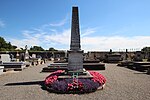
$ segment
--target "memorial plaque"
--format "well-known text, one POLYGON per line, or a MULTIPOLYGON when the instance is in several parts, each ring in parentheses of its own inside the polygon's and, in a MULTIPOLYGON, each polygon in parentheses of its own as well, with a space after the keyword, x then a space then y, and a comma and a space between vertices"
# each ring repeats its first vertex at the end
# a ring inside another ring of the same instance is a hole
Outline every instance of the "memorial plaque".
POLYGON ((80 53, 71 53, 69 54, 69 58, 68 63, 69 61, 68 66, 69 70, 82 70, 83 68, 83 55, 80 53))

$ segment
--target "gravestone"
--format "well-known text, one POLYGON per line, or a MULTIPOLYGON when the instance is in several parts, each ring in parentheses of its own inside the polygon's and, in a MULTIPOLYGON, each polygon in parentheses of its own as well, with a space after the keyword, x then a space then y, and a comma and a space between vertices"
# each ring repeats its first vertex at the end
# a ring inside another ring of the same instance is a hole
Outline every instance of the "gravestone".
POLYGON ((27 48, 27 44, 25 47, 25 56, 24 57, 25 61, 29 59, 30 56, 28 51, 27 48))
POLYGON ((136 51, 134 58, 134 61, 142 61, 143 57, 144 58, 141 51, 136 51))
POLYGON ((36 58, 36 54, 32 54, 32 58, 36 58))
POLYGON ((83 50, 81 50, 80 41, 80 37, 79 22, 78 7, 73 7, 72 12, 72 19, 71 34, 71 39, 70 50, 68 52, 68 70, 71 71, 83 71, 83 50))
POLYGON ((8 54, 1 54, 1 59, 2 63, 0 63, 0 66, 4 66, 4 71, 9 70, 7 69, 11 69, 18 70, 16 69, 21 70, 24 68, 25 68, 25 64, 22 62, 11 62, 10 55, 8 54))
POLYGON ((1 61, 4 62, 10 62, 11 60, 10 55, 8 54, 1 54, 1 61))
POLYGON ((19 62, 20 54, 19 55, 18 50, 16 56, 16 61, 19 62))
POLYGON ((0 66, 0 75, 4 73, 3 72, 4 66, 0 66))
POLYGON ((125 56, 125 60, 129 59, 128 58, 128 49, 126 49, 125 56))

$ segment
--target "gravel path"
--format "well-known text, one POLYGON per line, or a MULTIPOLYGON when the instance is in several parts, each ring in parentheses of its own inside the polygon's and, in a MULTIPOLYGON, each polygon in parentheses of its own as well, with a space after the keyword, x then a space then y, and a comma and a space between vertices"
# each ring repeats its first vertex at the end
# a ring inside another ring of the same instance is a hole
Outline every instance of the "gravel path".
POLYGON ((128 69, 123 67, 119 67, 114 64, 106 64, 106 70, 104 71, 98 71, 101 73, 105 76, 107 80, 105 88, 103 90, 99 90, 93 93, 79 95, 65 94, 60 94, 50 93, 45 90, 42 89, 40 84, 45 78, 45 77, 49 75, 49 73, 40 73, 43 67, 47 66, 47 64, 43 64, 45 65, 40 65, 32 67, 27 68, 20 72, 11 72, 6 74, 0 75, 0 100, 71 100, 120 100, 150 100, 150 75, 148 75, 144 73, 128 69))

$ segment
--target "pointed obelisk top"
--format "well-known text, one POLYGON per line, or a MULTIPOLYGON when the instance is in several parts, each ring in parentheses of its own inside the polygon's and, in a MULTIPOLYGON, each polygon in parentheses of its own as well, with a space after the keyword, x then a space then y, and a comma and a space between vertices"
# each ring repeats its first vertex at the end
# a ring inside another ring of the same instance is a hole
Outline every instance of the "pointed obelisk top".
POLYGON ((79 7, 75 6, 73 7, 72 8, 72 19, 71 32, 71 41, 70 50, 75 50, 76 51, 81 50, 80 41, 80 34, 79 23, 79 19, 78 8, 79 7))

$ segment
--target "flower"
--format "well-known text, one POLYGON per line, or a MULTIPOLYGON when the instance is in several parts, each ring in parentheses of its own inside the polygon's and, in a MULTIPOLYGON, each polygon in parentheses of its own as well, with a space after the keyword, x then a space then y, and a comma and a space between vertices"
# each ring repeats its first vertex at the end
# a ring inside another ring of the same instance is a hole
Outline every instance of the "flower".
POLYGON ((47 77, 46 77, 45 81, 45 85, 48 85, 52 83, 57 80, 58 76, 62 74, 60 73, 64 72, 61 70, 57 70, 59 71, 54 72, 47 77))
POLYGON ((74 91, 79 90, 77 91, 82 91, 83 87, 83 83, 77 80, 72 80, 74 81, 70 84, 68 84, 68 86, 67 90, 71 91, 69 90, 73 91, 74 89, 74 91))
POLYGON ((93 80, 94 82, 98 82, 101 86, 102 85, 106 83, 106 81, 105 77, 101 74, 97 72, 91 71, 89 71, 90 73, 93 77, 92 81, 93 80))
POLYGON ((88 93, 96 91, 99 87, 104 85, 106 82, 106 81, 105 77, 101 74, 97 72, 91 71, 88 72, 94 77, 92 79, 88 78, 70 78, 58 79, 58 77, 65 71, 59 70, 58 71, 51 73, 47 78, 46 76, 45 82, 45 86, 46 86, 48 90, 58 93, 88 93))

